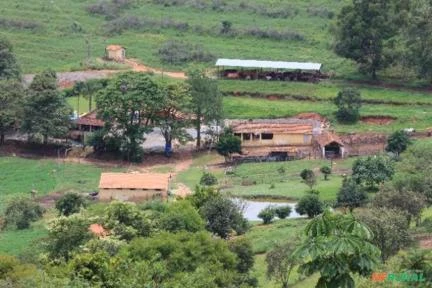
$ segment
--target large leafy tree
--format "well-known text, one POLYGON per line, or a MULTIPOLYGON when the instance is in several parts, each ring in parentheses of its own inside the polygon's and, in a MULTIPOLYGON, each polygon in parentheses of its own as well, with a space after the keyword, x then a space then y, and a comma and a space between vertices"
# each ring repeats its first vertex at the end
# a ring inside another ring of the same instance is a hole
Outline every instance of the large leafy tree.
POLYGON ((378 248, 371 243, 373 236, 372 232, 366 225, 359 221, 351 214, 345 215, 333 213, 327 210, 323 214, 309 222, 305 230, 306 238, 299 248, 295 251, 294 256, 300 259, 304 259, 304 263, 300 266, 300 271, 308 275, 318 272, 320 276, 316 287, 355 287, 353 275, 368 276, 373 270, 379 260, 380 253, 378 248))
POLYGON ((406 56, 409 61, 407 61, 408 64, 416 69, 419 77, 432 81, 432 39, 430 36, 432 33, 432 24, 430 20, 432 17, 432 1, 428 0, 414 0, 416 1, 411 1, 409 17, 407 17, 408 23, 405 30, 406 48, 406 56))
POLYGON ((207 230, 225 239, 227 238, 233 230, 238 234, 243 234, 248 230, 249 226, 247 220, 243 217, 241 208, 239 204, 234 202, 230 199, 225 197, 212 197, 206 201, 204 205, 200 208, 201 213, 205 220, 207 224, 206 226, 207 230))
POLYGON ((299 202, 297 204, 295 209, 298 214, 302 215, 306 215, 310 218, 312 218, 318 215, 324 211, 324 203, 319 199, 318 195, 314 194, 308 194, 301 198, 299 202))
POLYGON ((385 185, 376 195, 373 200, 372 204, 376 207, 381 207, 386 208, 393 209, 405 212, 408 218, 408 222, 411 223, 411 220, 414 219, 418 222, 421 216, 422 210, 427 207, 426 197, 422 194, 417 192, 396 189, 393 185, 385 185))
POLYGON ((218 141, 216 147, 217 152, 221 155, 224 156, 226 162, 228 162, 232 160, 232 154, 235 153, 241 153, 241 142, 240 138, 234 135, 231 129, 226 129, 220 136, 218 141))
POLYGON ((105 130, 117 136, 121 139, 121 151, 126 159, 130 161, 141 161, 143 155, 141 145, 144 140, 144 133, 151 131, 152 122, 156 119, 157 113, 163 109, 165 94, 159 85, 152 80, 149 76, 142 73, 136 73, 130 72, 121 75, 111 80, 107 87, 98 93, 97 100, 97 105, 98 113, 105 122, 105 130))
POLYGON ((40 219, 44 213, 44 209, 40 205, 29 199, 24 198, 20 199, 14 199, 7 204, 5 211, 5 222, 6 226, 12 227, 16 227, 18 229, 25 229, 29 228, 31 223, 40 219))
POLYGON ((422 194, 426 197, 428 204, 432 204, 432 142, 417 142, 407 149, 407 151, 402 154, 402 161, 398 162, 396 168, 397 172, 394 177, 393 183, 396 189, 400 191, 413 191, 422 194))
POLYGON ((70 124, 71 109, 64 98, 57 89, 56 78, 56 73, 51 70, 47 70, 35 76, 27 92, 27 94, 24 100, 23 111, 24 113, 22 126, 22 130, 32 136, 38 134, 42 135, 45 145, 48 141, 48 137, 64 137, 68 132, 70 124))
POLYGON ((366 158, 360 158, 355 161, 353 165, 352 172, 353 170, 352 177, 358 184, 364 184, 370 189, 376 189, 376 186, 385 182, 386 181, 391 180, 395 171, 393 161, 387 157, 383 156, 370 156, 366 158))
POLYGON ((351 88, 346 88, 339 92, 337 96, 334 100, 334 102, 338 109, 336 113, 337 120, 343 123, 353 123, 357 122, 360 116, 360 109, 362 104, 361 96, 359 91, 351 88))
POLYGON ((345 178, 339 191, 337 195, 337 200, 336 205, 339 207, 348 207, 351 211, 355 208, 366 204, 367 198, 367 194, 364 188, 358 184, 350 178, 345 178))
POLYGON ((405 151, 408 147, 412 143, 408 135, 402 130, 398 131, 397 131, 390 135, 387 141, 386 151, 394 153, 398 156, 399 156, 399 154, 405 151))
POLYGON ((4 38, 0 38, 0 80, 8 80, 13 79, 17 80, 20 79, 21 73, 20 69, 14 54, 12 44, 8 40, 4 38))
POLYGON ((4 144, 5 137, 5 133, 7 132, 15 126, 21 118, 22 113, 21 108, 22 101, 24 97, 24 90, 22 86, 18 81, 14 80, 0 80, 0 145, 4 144))
POLYGON ((271 251, 267 253, 266 257, 267 267, 267 277, 270 279, 274 279, 282 284, 282 288, 288 288, 288 285, 291 274, 297 265, 301 264, 301 260, 295 257, 294 252, 298 243, 288 242, 287 243, 281 244, 276 245, 271 251))
POLYGON ((371 75, 373 79, 377 79, 377 71, 388 66, 391 62, 390 52, 392 47, 392 43, 391 39, 395 34, 397 29, 392 16, 391 1, 383 0, 353 0, 351 4, 342 8, 337 20, 337 27, 335 31, 336 42, 334 48, 335 52, 340 56, 354 60, 359 66, 360 72, 371 75))
POLYGON ((158 115, 157 124, 161 131, 161 133, 165 140, 165 152, 167 156, 171 156, 172 146, 172 142, 176 139, 183 143, 192 138, 190 136, 185 129, 191 120, 192 119, 188 119, 188 114, 184 113, 190 105, 191 99, 190 94, 186 86, 182 84, 171 84, 166 86, 165 89, 166 97, 163 110, 158 115))
POLYGON ((58 210, 60 215, 68 216, 72 214, 77 213, 82 209, 80 208, 84 208, 88 205, 87 204, 83 196, 79 194, 75 193, 67 193, 61 196, 61 198, 57 200, 55 204, 55 208, 58 210))
POLYGON ((366 223, 373 233, 373 242, 381 251, 381 259, 383 262, 387 260, 389 256, 396 254, 400 249, 406 246, 410 243, 410 239, 408 231, 409 225, 406 216, 403 212, 397 210, 385 208, 374 208, 362 211, 359 217, 365 223, 366 223))
POLYGON ((191 104, 190 109, 194 115, 195 121, 195 125, 197 132, 197 148, 200 148, 201 144, 201 129, 203 124, 220 120, 222 115, 222 96, 218 88, 217 81, 206 76, 204 72, 198 71, 192 71, 189 75, 187 82, 190 86, 191 100, 191 104))

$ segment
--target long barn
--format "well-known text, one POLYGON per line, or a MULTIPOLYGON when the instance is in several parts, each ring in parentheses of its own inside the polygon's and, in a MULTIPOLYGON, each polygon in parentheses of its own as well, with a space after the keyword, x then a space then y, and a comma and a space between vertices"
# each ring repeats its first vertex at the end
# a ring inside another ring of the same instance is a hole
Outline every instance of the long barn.
POLYGON ((215 65, 218 67, 218 73, 219 77, 229 79, 260 80, 298 81, 315 82, 327 77, 326 75, 321 73, 322 63, 300 62, 270 61, 231 59, 218 59, 215 65))

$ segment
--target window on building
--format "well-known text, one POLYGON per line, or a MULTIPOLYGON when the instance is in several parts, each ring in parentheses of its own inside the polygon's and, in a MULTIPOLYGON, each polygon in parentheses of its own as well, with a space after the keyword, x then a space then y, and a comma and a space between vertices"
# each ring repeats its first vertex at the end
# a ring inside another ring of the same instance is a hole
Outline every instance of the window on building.
POLYGON ((234 136, 241 138, 241 134, 239 133, 234 133, 234 136))
POLYGON ((244 133, 243 136, 243 140, 247 140, 245 141, 250 140, 251 140, 251 134, 249 133, 244 133))
POLYGON ((261 139, 264 140, 272 140, 273 138, 273 133, 262 133, 261 135, 261 139))
POLYGON ((253 134, 253 140, 255 141, 259 141, 260 139, 260 134, 253 134))

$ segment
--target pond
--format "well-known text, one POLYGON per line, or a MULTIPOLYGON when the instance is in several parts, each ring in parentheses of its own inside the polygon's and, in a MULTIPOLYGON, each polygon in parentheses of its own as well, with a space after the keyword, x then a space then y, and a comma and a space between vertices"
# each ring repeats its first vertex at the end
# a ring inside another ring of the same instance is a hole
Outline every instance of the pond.
POLYGON ((270 205, 276 207, 289 205, 292 209, 290 215, 286 218, 291 219, 305 217, 300 215, 295 211, 295 207, 297 203, 289 202, 280 202, 262 201, 248 200, 236 198, 232 200, 240 202, 245 207, 243 213, 244 217, 250 221, 254 221, 261 220, 258 216, 259 212, 270 205))

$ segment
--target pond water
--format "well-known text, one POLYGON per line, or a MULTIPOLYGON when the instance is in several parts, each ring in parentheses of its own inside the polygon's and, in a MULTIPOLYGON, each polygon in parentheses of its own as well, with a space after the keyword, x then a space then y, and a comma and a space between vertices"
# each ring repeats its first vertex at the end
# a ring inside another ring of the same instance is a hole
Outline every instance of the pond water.
POLYGON ((245 207, 243 213, 244 217, 250 221, 254 221, 261 220, 258 216, 259 212, 270 205, 274 207, 280 206, 284 206, 289 205, 292 209, 292 210, 288 218, 290 219, 297 218, 306 217, 300 215, 295 211, 295 207, 297 203, 289 202, 281 202, 261 201, 247 200, 243 199, 235 198, 232 200, 240 202, 245 207))

